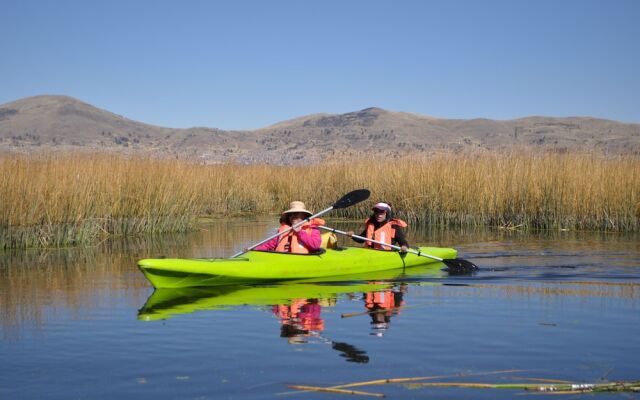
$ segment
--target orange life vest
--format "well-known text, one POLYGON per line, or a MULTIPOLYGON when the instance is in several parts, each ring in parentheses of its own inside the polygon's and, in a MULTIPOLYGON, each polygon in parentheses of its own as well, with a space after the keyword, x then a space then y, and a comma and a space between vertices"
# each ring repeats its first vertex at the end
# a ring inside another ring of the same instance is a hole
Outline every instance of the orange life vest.
MULTIPOLYGON (((374 224, 370 219, 365 220, 366 228, 366 237, 369 239, 373 239, 388 244, 392 244, 392 241, 396 233, 394 226, 399 226, 403 228, 408 227, 407 223, 397 218, 393 218, 382 225, 376 230, 374 224)), ((367 241, 364 246, 376 249, 391 250, 390 247, 367 241)))
MULTIPOLYGON (((287 252, 299 254, 308 254, 309 250, 304 245, 298 241, 297 235, 293 230, 289 230, 289 232, 284 233, 279 236, 279 240, 276 248, 276 252, 287 252)), ((301 230, 304 230, 307 234, 311 234, 312 230, 318 226, 321 226, 325 224, 324 220, 319 218, 315 218, 310 221, 302 225, 301 230)), ((286 224, 282 224, 279 229, 280 233, 291 227, 286 224)))
POLYGON ((273 312, 281 319, 281 323, 288 323, 300 312, 300 308, 306 303, 306 299, 292 299, 291 304, 282 304, 273 306, 273 312))
POLYGON ((381 310, 379 309, 388 310, 383 314, 388 317, 394 315, 399 314, 400 310, 399 307, 403 306, 406 303, 402 300, 396 303, 396 294, 391 290, 383 290, 385 291, 372 292, 366 293, 365 300, 365 305, 368 310, 381 310))
POLYGON ((365 300, 367 309, 372 309, 376 306, 383 309, 390 309, 395 307, 395 300, 393 291, 389 290, 373 292, 366 293, 365 300))

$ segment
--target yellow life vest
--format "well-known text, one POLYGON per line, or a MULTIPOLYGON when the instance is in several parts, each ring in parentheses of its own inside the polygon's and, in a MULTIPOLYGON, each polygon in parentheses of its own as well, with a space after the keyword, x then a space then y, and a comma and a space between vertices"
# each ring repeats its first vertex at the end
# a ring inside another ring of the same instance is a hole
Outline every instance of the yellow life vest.
POLYGON ((333 232, 323 232, 321 235, 321 248, 329 249, 333 249, 337 247, 337 244, 338 240, 336 236, 333 232))

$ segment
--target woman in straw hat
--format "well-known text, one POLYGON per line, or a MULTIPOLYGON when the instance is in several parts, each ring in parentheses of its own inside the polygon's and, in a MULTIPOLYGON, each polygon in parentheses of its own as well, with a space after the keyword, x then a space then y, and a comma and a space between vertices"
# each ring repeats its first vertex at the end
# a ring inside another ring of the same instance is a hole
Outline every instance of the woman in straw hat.
POLYGON ((304 203, 300 201, 292 201, 288 210, 284 211, 281 215, 280 221, 281 225, 279 230, 282 234, 256 247, 254 250, 263 251, 271 251, 304 254, 313 253, 319 251, 321 247, 321 235, 318 226, 324 225, 325 221, 317 217, 298 226, 297 225, 314 214, 306 209, 304 203), (292 229, 288 229, 294 226, 296 226, 292 229))

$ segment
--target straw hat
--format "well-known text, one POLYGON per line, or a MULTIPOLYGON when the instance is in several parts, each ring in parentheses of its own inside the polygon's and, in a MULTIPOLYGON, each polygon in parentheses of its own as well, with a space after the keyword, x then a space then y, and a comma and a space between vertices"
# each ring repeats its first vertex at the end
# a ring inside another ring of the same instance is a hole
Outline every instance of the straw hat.
POLYGON ((296 213, 300 212, 305 213, 311 216, 313 213, 307 210, 304 203, 300 201, 292 201, 289 206, 290 208, 282 213, 283 214, 296 213))

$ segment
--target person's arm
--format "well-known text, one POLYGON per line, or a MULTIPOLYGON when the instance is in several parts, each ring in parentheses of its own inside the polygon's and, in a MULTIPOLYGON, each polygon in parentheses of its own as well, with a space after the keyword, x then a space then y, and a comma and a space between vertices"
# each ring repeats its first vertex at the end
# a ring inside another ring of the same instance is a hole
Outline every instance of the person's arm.
MULTIPOLYGON (((355 238, 356 237, 351 237, 352 240, 358 243, 364 243, 365 241, 366 240, 355 238)), ((357 236, 366 237, 366 229, 365 229, 357 236)))
POLYGON ((319 229, 313 227, 310 234, 303 230, 296 233, 300 242, 311 252, 315 252, 321 249, 321 238, 319 229))
POLYGON ((262 251, 274 251, 277 247, 280 236, 276 236, 276 237, 254 248, 253 250, 262 251))
POLYGON ((409 247, 409 243, 406 239, 406 235, 404 229, 405 228, 403 228, 397 225, 394 226, 395 232, 395 236, 393 240, 397 245, 402 246, 409 247))

